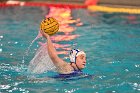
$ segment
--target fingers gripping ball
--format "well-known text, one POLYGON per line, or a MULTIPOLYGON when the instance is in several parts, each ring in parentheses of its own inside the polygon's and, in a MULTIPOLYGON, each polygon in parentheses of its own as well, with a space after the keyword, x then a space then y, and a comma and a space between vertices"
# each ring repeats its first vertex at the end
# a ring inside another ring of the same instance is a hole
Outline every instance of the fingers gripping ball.
POLYGON ((59 28, 59 24, 57 20, 52 17, 48 17, 50 18, 47 18, 43 20, 42 21, 40 25, 40 29, 49 35, 53 35, 58 32, 59 28))

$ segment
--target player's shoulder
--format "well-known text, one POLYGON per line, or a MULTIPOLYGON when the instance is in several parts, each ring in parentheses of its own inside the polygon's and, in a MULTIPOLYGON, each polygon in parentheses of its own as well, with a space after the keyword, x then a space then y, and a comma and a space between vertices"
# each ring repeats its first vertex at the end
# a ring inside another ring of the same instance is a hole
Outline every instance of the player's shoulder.
POLYGON ((67 74, 72 72, 73 71, 73 67, 71 67, 70 63, 64 62, 64 63, 58 66, 57 68, 59 73, 63 74, 67 74))

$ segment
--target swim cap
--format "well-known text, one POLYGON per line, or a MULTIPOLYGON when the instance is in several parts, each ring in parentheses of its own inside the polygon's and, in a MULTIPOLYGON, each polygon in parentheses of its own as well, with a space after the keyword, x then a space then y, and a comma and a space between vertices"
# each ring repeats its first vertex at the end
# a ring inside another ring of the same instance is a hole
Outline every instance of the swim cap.
POLYGON ((78 49, 74 49, 70 51, 70 55, 69 55, 71 63, 72 62, 76 62, 76 57, 82 54, 86 55, 85 52, 78 49))

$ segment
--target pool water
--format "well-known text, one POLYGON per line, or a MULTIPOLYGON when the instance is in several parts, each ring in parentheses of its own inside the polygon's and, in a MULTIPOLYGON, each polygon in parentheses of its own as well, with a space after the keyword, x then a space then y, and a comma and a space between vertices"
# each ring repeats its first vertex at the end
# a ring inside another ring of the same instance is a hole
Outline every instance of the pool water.
MULTIPOLYGON (((77 48, 81 49, 85 51, 87 55, 87 63, 86 67, 83 72, 94 76, 94 78, 86 78, 69 80, 65 80, 53 79, 47 78, 47 75, 53 75, 55 72, 46 73, 35 76, 42 78, 35 79, 33 78, 31 79, 27 71, 30 60, 33 58, 39 46, 38 42, 45 42, 44 40, 38 39, 32 45, 31 43, 38 34, 39 26, 40 22, 45 16, 49 14, 49 8, 39 7, 8 7, 6 8, 0 8, 0 93, 6 93, 10 92, 15 93, 139 93, 140 91, 140 15, 114 13, 89 12, 87 9, 75 9, 69 10, 71 18, 76 20, 80 18, 80 22, 82 22, 82 25, 78 25, 75 23, 67 23, 68 26, 63 26, 60 32, 53 36, 52 37, 53 42, 55 42, 57 49, 61 55, 59 55, 63 60, 69 61, 67 53, 71 48, 77 48), (28 54, 26 53, 29 48, 28 54)), ((63 14, 64 18, 67 15, 63 14)))

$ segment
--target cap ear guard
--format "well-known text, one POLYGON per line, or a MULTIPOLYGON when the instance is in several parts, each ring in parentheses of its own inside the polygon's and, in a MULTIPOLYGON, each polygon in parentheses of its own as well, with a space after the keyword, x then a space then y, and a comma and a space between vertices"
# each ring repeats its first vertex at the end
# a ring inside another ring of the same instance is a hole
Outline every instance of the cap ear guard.
POLYGON ((79 54, 77 53, 81 51, 78 49, 74 49, 70 51, 70 55, 69 55, 71 63, 72 62, 76 62, 76 55, 79 54))
POLYGON ((70 53, 69 58, 70 56, 70 61, 73 62, 75 62, 75 56, 76 54, 74 50, 71 50, 70 53))

